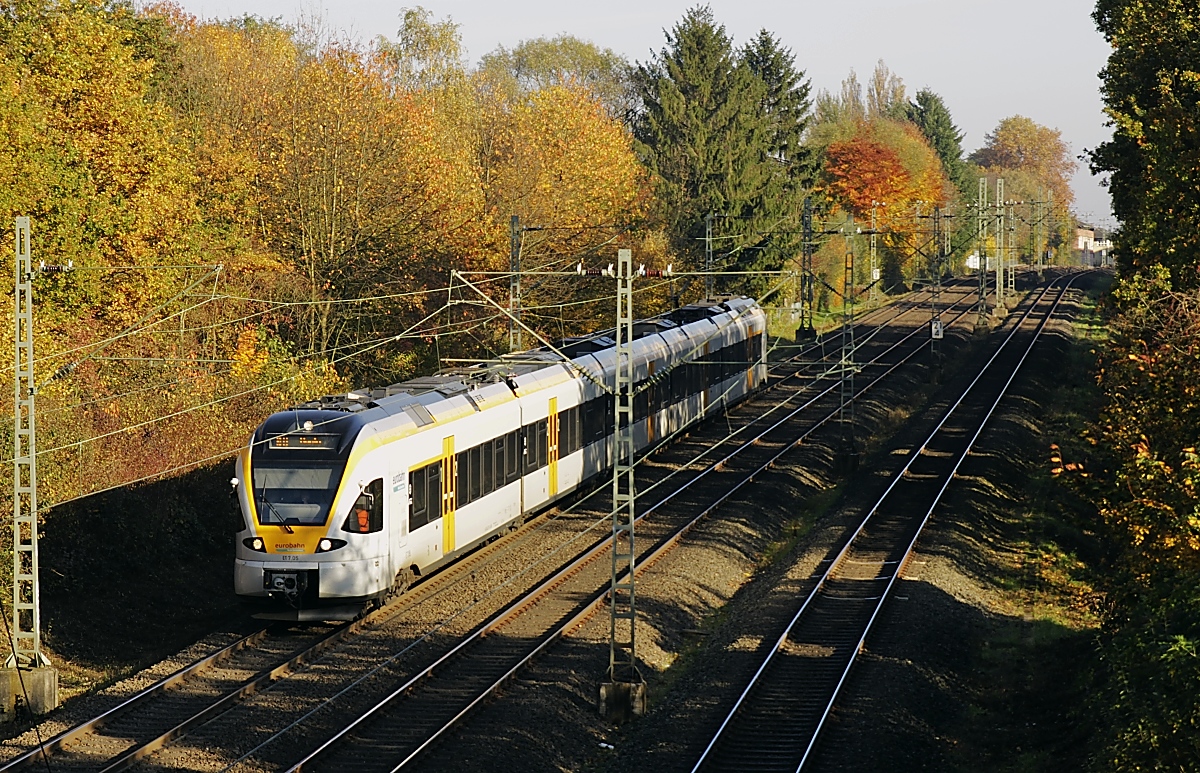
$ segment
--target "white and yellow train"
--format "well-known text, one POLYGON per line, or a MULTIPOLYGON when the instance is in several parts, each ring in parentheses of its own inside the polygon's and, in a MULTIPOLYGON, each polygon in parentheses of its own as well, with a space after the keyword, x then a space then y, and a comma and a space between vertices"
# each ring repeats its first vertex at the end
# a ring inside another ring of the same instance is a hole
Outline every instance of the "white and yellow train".
MULTIPOLYGON (((240 597, 266 603, 262 616, 307 620, 346 618, 475 548, 611 468, 614 426, 612 389, 615 382, 615 343, 604 335, 565 341, 557 348, 571 359, 570 365, 548 348, 519 353, 494 361, 376 389, 326 397, 270 416, 259 426, 237 460, 236 487, 245 523, 236 540, 235 588, 240 597)), ((755 301, 739 297, 684 307, 661 317, 635 323, 633 350, 635 389, 650 384, 635 397, 634 438, 639 451, 764 385, 766 378, 766 317, 755 301)))

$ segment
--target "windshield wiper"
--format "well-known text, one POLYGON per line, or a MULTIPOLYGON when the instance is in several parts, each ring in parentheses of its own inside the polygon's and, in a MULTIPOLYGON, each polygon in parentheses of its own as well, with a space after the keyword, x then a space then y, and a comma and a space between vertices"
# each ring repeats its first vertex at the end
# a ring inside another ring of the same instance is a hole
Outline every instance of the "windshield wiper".
POLYGON ((268 510, 277 520, 279 525, 285 532, 290 534, 294 532, 290 525, 286 522, 290 519, 284 517, 273 504, 267 498, 267 494, 268 488, 264 487, 261 498, 262 510, 268 510))

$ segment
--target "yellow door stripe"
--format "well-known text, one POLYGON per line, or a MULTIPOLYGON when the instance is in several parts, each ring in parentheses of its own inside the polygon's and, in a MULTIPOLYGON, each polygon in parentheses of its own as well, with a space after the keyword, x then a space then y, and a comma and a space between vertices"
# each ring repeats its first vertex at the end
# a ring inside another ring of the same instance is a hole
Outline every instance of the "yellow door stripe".
POLYGON ((548 490, 551 497, 556 496, 558 492, 559 430, 559 416, 557 410, 557 397, 549 398, 548 419, 548 451, 549 477, 548 490))
POLYGON ((457 475, 457 462, 454 449, 454 436, 449 436, 443 440, 443 453, 441 458, 442 468, 442 504, 443 536, 443 555, 448 555, 456 549, 455 528, 456 493, 457 475))

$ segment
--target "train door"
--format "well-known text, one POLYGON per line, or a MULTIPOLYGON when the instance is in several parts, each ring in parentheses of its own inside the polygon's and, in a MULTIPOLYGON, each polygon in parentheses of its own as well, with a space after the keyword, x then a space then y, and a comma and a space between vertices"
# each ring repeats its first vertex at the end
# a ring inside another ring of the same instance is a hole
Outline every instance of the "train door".
POLYGON ((548 431, 549 417, 524 425, 521 430, 522 444, 522 506, 525 511, 536 509, 549 499, 549 461, 548 457, 549 443, 548 431))
POLYGON ((410 505, 408 486, 409 471, 398 462, 393 461, 390 473, 389 494, 387 500, 385 515, 385 528, 389 536, 390 571, 393 577, 411 564, 408 542, 410 505))

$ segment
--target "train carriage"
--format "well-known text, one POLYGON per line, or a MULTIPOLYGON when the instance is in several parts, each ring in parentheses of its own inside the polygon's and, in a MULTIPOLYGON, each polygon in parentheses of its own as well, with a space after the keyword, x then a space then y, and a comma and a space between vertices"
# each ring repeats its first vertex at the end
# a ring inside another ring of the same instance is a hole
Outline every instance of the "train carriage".
MULTIPOLYGON (((264 603, 262 616, 304 620, 343 619, 360 613, 364 603, 377 601, 519 524, 529 515, 571 493, 612 467, 616 346, 610 333, 559 342, 568 362, 548 347, 385 387, 325 397, 267 417, 238 457, 235 483, 245 523, 236 540, 235 589, 246 600, 264 603)), ((766 381, 765 315, 752 299, 733 298, 688 306, 661 317, 634 323, 634 445, 642 452, 721 407, 741 400, 766 381)))

